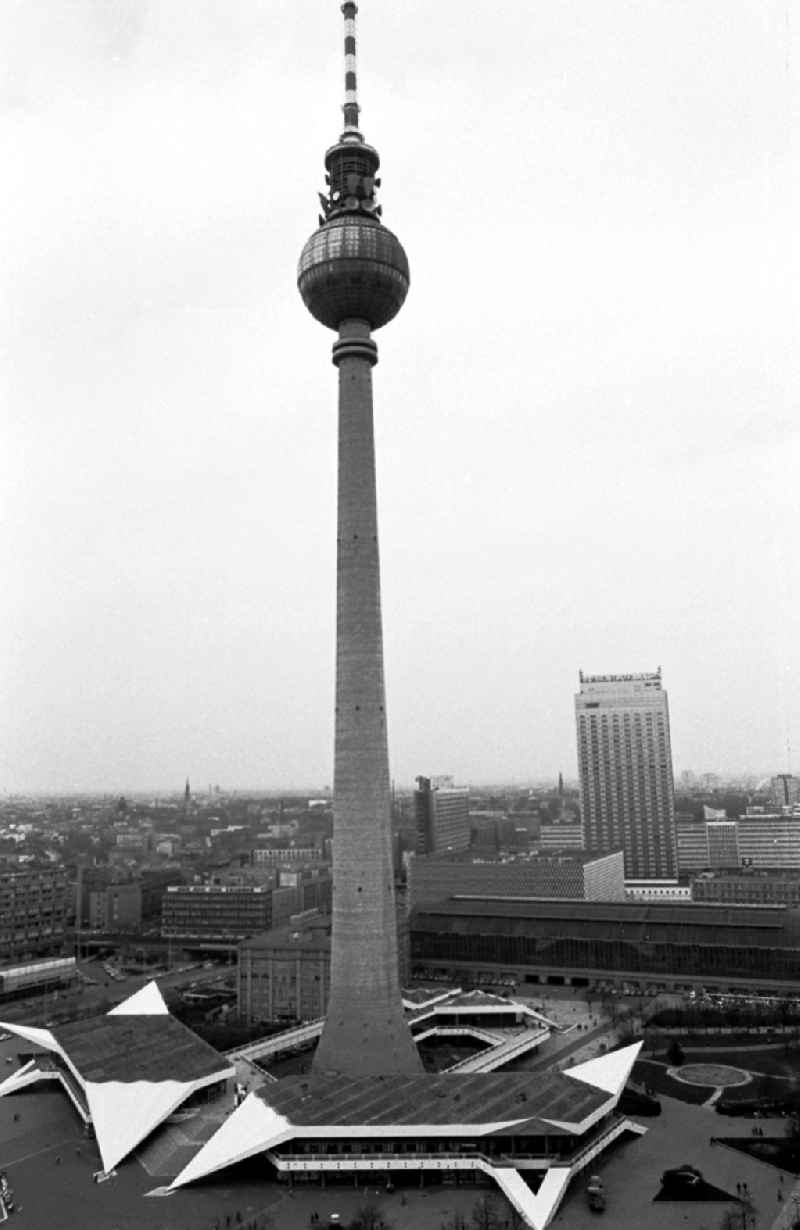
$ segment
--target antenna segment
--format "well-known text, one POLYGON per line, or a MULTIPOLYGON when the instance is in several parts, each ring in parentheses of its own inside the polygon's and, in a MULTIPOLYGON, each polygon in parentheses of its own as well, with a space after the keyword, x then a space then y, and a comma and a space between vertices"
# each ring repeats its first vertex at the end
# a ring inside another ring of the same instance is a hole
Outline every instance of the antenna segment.
POLYGON ((345 0, 341 7, 344 18, 344 47, 345 89, 343 110, 344 116, 344 127, 343 140, 354 139, 364 141, 359 129, 359 117, 360 109, 357 99, 356 23, 357 5, 355 0, 345 0))

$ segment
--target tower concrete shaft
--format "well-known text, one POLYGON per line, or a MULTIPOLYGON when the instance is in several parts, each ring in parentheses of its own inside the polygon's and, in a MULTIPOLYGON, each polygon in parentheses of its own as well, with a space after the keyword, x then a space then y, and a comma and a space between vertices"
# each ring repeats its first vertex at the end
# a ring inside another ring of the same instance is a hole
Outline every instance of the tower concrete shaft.
POLYGON ((332 355, 339 372, 339 416, 336 687, 331 985, 325 1027, 313 1063, 315 1071, 336 1071, 350 1075, 421 1072, 423 1068, 404 1015, 398 977, 397 933, 391 848, 390 793, 383 659, 372 393, 372 368, 378 356, 367 322, 350 320, 342 322, 332 355))

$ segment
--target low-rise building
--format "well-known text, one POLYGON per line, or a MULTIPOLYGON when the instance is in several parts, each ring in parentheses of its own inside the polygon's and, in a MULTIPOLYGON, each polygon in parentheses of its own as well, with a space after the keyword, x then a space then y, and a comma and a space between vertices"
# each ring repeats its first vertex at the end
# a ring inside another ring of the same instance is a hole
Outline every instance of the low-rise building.
POLYGON ((113 883, 104 888, 91 890, 89 894, 89 925, 92 930, 115 931, 137 931, 142 925, 142 890, 139 882, 113 883))
MULTIPOLYGON (((301 914, 293 915, 287 924, 242 942, 238 949, 237 974, 237 1004, 240 1017, 247 1022, 315 1019, 325 1014, 330 978, 331 917, 311 910, 301 914)), ((398 965, 401 984, 409 979, 409 927, 404 895, 399 891, 394 902, 398 940, 398 965)))
POLYGON ((255 886, 185 885, 168 887, 163 898, 161 931, 163 937, 180 940, 236 941, 269 929, 272 921, 271 890, 255 886))
POLYGON ((453 899, 411 913, 412 972, 419 977, 449 977, 462 983, 500 975, 521 982, 586 985, 599 982, 676 989, 700 985, 722 990, 795 989, 800 961, 800 911, 775 906, 533 901, 468 901, 453 899))
POLYGON ((583 826, 579 823, 541 823, 537 842, 540 852, 568 849, 583 849, 585 844, 583 826))
POLYGON ((66 871, 62 868, 53 867, 24 871, 0 871, 0 960, 7 961, 60 949, 66 936, 68 915, 72 910, 74 899, 69 886, 66 871))
POLYGON ((693 877, 691 883, 691 895, 693 900, 699 902, 714 902, 767 905, 778 904, 795 907, 800 906, 800 872, 789 872, 779 869, 753 868, 744 869, 707 871, 693 877))

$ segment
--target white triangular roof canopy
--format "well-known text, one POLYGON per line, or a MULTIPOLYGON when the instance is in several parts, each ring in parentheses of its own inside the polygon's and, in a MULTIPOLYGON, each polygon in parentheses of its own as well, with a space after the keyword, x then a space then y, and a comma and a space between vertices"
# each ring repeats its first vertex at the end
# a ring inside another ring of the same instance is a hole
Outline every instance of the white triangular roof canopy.
POLYGON ((492 1168, 490 1172, 509 1201, 525 1219, 526 1224, 534 1230, 543 1230, 550 1222, 569 1182, 571 1172, 569 1167, 552 1167, 548 1169, 536 1193, 534 1193, 519 1172, 509 1167, 492 1168))
POLYGON ((172 1188, 179 1187, 276 1145, 296 1134, 296 1130, 286 1118, 278 1113, 257 1096, 251 1092, 171 1183, 172 1188))
POLYGON ((21 1025, 14 1023, 0 1022, 0 1029, 16 1034, 26 1040, 49 1050, 60 1052, 60 1049, 52 1033, 46 1029, 21 1025))
POLYGON ((179 1106, 193 1090, 193 1084, 168 1080, 156 1082, 141 1081, 129 1082, 86 1082, 85 1090, 104 1171, 108 1172, 129 1153, 179 1106))
POLYGON ((564 1071, 564 1075, 569 1076, 615 1096, 621 1094, 643 1043, 640 1041, 621 1049, 582 1063, 564 1071))
POLYGON ((168 1014, 168 1009, 156 982, 151 981, 109 1011, 108 1015, 151 1015, 168 1014))

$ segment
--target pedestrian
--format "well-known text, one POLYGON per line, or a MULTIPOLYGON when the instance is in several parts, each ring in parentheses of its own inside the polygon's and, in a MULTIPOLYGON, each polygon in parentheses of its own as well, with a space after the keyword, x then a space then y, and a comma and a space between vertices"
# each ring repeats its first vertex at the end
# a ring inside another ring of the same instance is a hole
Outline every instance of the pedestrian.
POLYGON ((741 1183, 737 1181, 736 1186, 737 1191, 737 1195, 741 1196, 741 1183))

